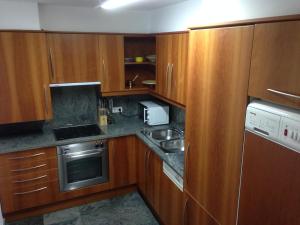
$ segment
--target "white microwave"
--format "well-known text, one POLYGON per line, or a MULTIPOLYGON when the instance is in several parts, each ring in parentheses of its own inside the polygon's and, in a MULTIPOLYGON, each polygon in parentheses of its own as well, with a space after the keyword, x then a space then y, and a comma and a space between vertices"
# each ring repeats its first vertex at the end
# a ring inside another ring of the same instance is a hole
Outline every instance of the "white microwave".
POLYGON ((169 107, 170 106, 159 103, 151 101, 143 101, 139 102, 139 116, 144 122, 145 123, 151 126, 154 125, 158 125, 169 124, 169 107))

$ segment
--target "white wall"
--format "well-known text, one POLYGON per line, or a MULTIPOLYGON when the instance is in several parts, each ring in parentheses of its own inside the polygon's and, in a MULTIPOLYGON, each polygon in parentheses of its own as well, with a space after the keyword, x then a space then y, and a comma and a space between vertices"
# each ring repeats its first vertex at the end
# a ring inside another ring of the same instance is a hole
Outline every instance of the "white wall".
POLYGON ((34 30, 39 30, 40 28, 39 18, 38 11, 38 4, 33 2, 24 2, 4 1, 0 1, 0 29, 22 29, 27 30, 25 29, 34 30))
POLYGON ((150 32, 155 32, 178 31, 187 29, 188 27, 202 25, 212 23, 257 18, 275 16, 294 14, 300 14, 300 0, 189 0, 178 4, 152 11, 150 32))
POLYGON ((97 9, 93 8, 57 6, 49 5, 40 5, 40 18, 41 28, 47 30, 77 31, 84 31, 107 32, 122 32, 133 33, 138 32, 145 33, 150 31, 150 12, 119 11, 105 11, 99 8, 97 9))

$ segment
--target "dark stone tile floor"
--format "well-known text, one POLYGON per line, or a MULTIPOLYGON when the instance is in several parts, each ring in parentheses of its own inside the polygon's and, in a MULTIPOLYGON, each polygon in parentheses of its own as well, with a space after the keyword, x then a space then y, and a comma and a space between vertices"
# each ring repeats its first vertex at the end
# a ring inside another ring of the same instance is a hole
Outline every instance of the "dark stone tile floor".
POLYGON ((20 221, 10 223, 6 223, 6 225, 159 225, 159 224, 154 217, 139 194, 136 192, 128 194, 127 195, 88 204, 47 214, 37 217, 30 218, 20 221))

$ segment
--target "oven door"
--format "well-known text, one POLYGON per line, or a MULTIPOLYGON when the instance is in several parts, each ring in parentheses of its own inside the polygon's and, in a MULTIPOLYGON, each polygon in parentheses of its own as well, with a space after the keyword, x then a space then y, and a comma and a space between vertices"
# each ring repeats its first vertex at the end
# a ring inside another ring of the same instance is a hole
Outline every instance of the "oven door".
POLYGON ((60 191, 67 191, 76 189, 96 184, 104 183, 108 181, 108 160, 107 149, 94 149, 96 150, 81 151, 74 153, 65 154, 59 155, 59 165, 60 191))

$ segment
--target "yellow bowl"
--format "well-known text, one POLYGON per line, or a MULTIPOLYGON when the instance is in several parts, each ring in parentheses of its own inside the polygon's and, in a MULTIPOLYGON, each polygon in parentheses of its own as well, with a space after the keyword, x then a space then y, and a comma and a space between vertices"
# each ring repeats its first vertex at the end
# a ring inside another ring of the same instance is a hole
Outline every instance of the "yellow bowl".
POLYGON ((135 61, 139 63, 143 62, 144 60, 144 58, 142 57, 135 57, 135 61))

